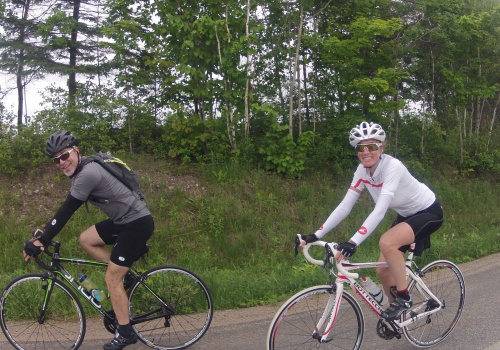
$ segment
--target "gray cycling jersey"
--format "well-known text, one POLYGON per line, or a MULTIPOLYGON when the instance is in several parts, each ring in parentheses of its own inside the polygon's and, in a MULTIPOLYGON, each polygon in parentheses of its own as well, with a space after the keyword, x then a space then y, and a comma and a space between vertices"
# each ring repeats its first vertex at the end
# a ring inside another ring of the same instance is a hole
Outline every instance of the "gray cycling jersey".
POLYGON ((137 199, 127 187, 97 163, 91 162, 83 167, 83 168, 73 179, 70 194, 77 199, 84 201, 88 201, 101 209, 106 214, 117 224, 125 224, 150 214, 145 202, 137 199), (92 200, 96 198, 103 199, 98 201, 92 200))

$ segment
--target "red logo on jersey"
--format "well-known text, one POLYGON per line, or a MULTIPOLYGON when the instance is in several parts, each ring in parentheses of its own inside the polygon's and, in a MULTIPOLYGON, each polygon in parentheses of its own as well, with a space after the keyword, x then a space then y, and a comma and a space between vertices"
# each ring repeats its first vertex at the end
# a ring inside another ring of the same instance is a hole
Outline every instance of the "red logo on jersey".
POLYGON ((366 228, 362 226, 362 227, 359 228, 358 233, 361 233, 359 234, 363 235, 367 234, 367 230, 366 228))

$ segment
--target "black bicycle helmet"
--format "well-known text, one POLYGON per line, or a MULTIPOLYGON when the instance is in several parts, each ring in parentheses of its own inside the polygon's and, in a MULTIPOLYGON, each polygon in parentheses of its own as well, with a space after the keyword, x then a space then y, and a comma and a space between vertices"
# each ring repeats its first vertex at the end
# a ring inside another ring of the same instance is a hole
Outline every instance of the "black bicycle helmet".
POLYGON ((64 149, 69 147, 78 146, 79 140, 69 131, 64 130, 59 130, 53 133, 47 140, 45 154, 52 158, 59 152, 64 149))

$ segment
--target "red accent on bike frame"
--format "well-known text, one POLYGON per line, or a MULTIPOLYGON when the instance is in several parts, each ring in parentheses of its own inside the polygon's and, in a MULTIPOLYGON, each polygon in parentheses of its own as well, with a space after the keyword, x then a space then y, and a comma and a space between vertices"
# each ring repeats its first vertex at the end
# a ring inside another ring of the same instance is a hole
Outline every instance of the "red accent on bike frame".
POLYGON ((380 313, 368 300, 355 286, 354 288, 356 292, 365 302, 379 317, 380 315, 380 313))
POLYGON ((382 183, 378 185, 372 183, 366 180, 360 179, 359 179, 355 186, 352 187, 356 188, 359 187, 360 183, 362 182, 369 185, 373 187, 382 187, 383 185, 383 183, 382 183))
POLYGON ((325 335, 329 333, 333 327, 334 324, 338 314, 338 310, 340 306, 342 299, 343 298, 340 298, 336 306, 335 315, 335 317, 332 322, 330 328, 323 333, 323 335, 325 335))

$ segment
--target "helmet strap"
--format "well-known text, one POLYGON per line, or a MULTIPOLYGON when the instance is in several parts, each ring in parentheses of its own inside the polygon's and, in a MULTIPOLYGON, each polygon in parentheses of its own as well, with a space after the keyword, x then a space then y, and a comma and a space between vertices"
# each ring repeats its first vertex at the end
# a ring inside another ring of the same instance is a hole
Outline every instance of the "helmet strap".
POLYGON ((72 179, 81 171, 82 167, 80 154, 78 150, 76 149, 74 150, 77 152, 78 158, 78 164, 74 172, 70 177, 72 179))

